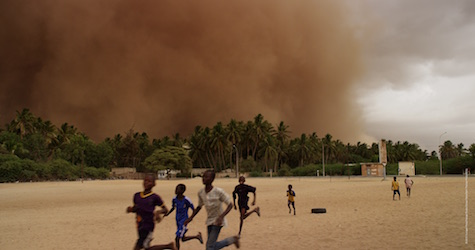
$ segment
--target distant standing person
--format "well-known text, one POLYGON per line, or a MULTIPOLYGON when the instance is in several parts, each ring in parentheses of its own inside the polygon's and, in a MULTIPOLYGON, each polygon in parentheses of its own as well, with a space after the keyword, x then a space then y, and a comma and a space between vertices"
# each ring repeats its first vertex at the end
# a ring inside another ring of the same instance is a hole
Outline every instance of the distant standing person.
POLYGON ((292 185, 289 184, 288 187, 287 193, 288 201, 289 215, 291 212, 291 206, 290 208, 291 204, 294 210, 294 215, 296 215, 295 205, 295 201, 294 197, 296 196, 294 191, 292 189, 292 185))
POLYGON ((231 210, 233 206, 230 200, 229 195, 224 192, 224 190, 218 187, 214 187, 212 184, 215 178, 215 172, 211 170, 208 170, 203 173, 202 181, 205 187, 198 192, 199 203, 191 216, 184 223, 185 226, 192 221, 204 205, 208 216, 206 221, 208 234, 208 237, 206 245, 206 249, 209 250, 220 249, 233 244, 238 248, 240 247, 239 238, 238 236, 229 237, 221 241, 217 242, 218 237, 221 230, 227 223, 225 217, 231 210), (223 212, 223 202, 226 206, 226 208, 223 212))
POLYGON ((236 204, 236 196, 238 196, 238 204, 240 215, 240 220, 239 237, 241 234, 242 228, 244 219, 245 219, 250 215, 255 212, 259 217, 260 215, 260 208, 258 207, 254 208, 252 211, 246 212, 250 209, 248 205, 249 197, 248 198, 248 193, 253 193, 253 197, 252 206, 254 206, 256 202, 256 188, 245 184, 245 179, 244 175, 239 177, 239 182, 240 184, 236 186, 234 191, 233 192, 233 197, 234 209, 237 209, 236 204))
POLYGON ((400 201, 400 197, 399 184, 395 176, 393 182, 392 180, 392 185, 391 189, 393 190, 393 200, 395 200, 395 198, 396 192, 398 194, 399 198, 400 201))
POLYGON ((144 178, 143 182, 144 190, 143 192, 138 192, 134 195, 133 200, 134 205, 127 207, 126 212, 129 213, 136 213, 136 220, 139 238, 136 243, 134 250, 139 250, 143 248, 149 250, 172 249, 176 249, 173 242, 165 245, 160 245, 150 246, 150 242, 152 241, 155 224, 154 220, 159 221, 160 215, 168 212, 167 208, 164 204, 160 196, 152 192, 152 188, 156 185, 155 176, 151 174, 147 174, 144 178), (154 212, 156 206, 159 206, 163 209, 154 212))
POLYGON ((186 191, 186 186, 183 184, 177 184, 175 191, 176 196, 172 200, 172 207, 169 212, 163 216, 167 216, 171 213, 176 209, 176 218, 177 230, 176 235, 175 242, 177 249, 180 249, 180 238, 184 242, 193 239, 198 239, 202 245, 203 243, 201 232, 194 236, 184 236, 188 230, 186 226, 184 226, 184 222, 188 219, 188 209, 194 210, 194 206, 192 202, 188 197, 184 196, 184 192, 186 191))
POLYGON ((406 188, 407 196, 410 197, 411 193, 412 186, 414 183, 412 179, 411 179, 409 175, 407 175, 405 180, 405 184, 406 188))

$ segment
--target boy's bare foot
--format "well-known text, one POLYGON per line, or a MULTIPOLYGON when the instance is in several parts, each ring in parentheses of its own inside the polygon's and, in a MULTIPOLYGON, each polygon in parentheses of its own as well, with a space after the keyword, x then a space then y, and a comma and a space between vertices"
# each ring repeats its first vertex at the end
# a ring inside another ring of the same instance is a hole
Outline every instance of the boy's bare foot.
POLYGON ((199 240, 202 245, 203 243, 203 241, 201 232, 199 232, 198 235, 198 240, 199 240))
POLYGON ((234 236, 234 245, 237 246, 235 247, 239 249, 240 248, 240 244, 239 239, 241 237, 237 236, 234 236))
POLYGON ((258 207, 257 206, 256 211, 257 214, 260 218, 260 208, 258 207))

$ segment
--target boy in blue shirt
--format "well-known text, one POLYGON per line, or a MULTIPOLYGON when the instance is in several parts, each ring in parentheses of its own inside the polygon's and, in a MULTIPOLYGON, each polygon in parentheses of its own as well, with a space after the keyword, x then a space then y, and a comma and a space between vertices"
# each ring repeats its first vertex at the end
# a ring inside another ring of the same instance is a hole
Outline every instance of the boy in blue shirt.
POLYGON ((187 187, 183 184, 177 184, 175 192, 176 196, 172 200, 172 207, 170 211, 163 216, 167 216, 176 209, 176 216, 177 230, 176 234, 175 243, 178 250, 180 247, 180 238, 184 242, 193 239, 198 239, 202 245, 203 243, 201 232, 194 236, 184 236, 188 230, 184 224, 184 223, 188 218, 188 210, 190 207, 193 212, 194 208, 192 201, 187 197, 183 195, 187 187))

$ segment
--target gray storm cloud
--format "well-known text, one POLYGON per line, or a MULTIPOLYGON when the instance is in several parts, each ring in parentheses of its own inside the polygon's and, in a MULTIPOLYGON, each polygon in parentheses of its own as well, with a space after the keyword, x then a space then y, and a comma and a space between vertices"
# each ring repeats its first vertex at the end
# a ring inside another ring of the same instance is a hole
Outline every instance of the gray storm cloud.
POLYGON ((13 119, 16 109, 29 108, 35 114, 56 124, 68 122, 98 140, 124 132, 133 127, 137 131, 144 131, 155 137, 179 133, 187 136, 196 125, 211 126, 220 121, 226 123, 232 118, 247 121, 259 113, 274 124, 282 120, 289 125, 294 134, 316 132, 321 136, 327 133, 344 140, 357 139, 361 132, 360 110, 351 91, 355 81, 361 74, 361 38, 357 38, 349 18, 349 10, 339 1, 112 1, 79 0, 63 1, 32 1, 4 0, 0 3, 0 85, 0 122, 5 123, 13 119))

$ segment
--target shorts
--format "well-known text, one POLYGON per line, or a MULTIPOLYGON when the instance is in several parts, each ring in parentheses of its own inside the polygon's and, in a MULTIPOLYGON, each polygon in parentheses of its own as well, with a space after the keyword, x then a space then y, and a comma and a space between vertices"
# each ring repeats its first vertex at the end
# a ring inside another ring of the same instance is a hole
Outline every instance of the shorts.
POLYGON ((395 195, 396 193, 400 195, 400 194, 399 190, 393 190, 393 194, 395 195))
POLYGON ((183 238, 184 236, 188 230, 186 226, 185 227, 183 223, 177 223, 177 227, 176 236, 178 238, 183 238))
POLYGON ((245 203, 238 203, 239 211, 241 211, 244 207, 245 211, 248 211, 250 209, 247 203, 247 202, 245 203))
POLYGON ((153 231, 145 230, 138 230, 139 238, 136 243, 136 247, 143 248, 145 248, 146 249, 150 247, 150 244, 153 239, 153 231))
POLYGON ((293 207, 295 203, 294 201, 293 201, 288 200, 288 205, 292 204, 293 207))

